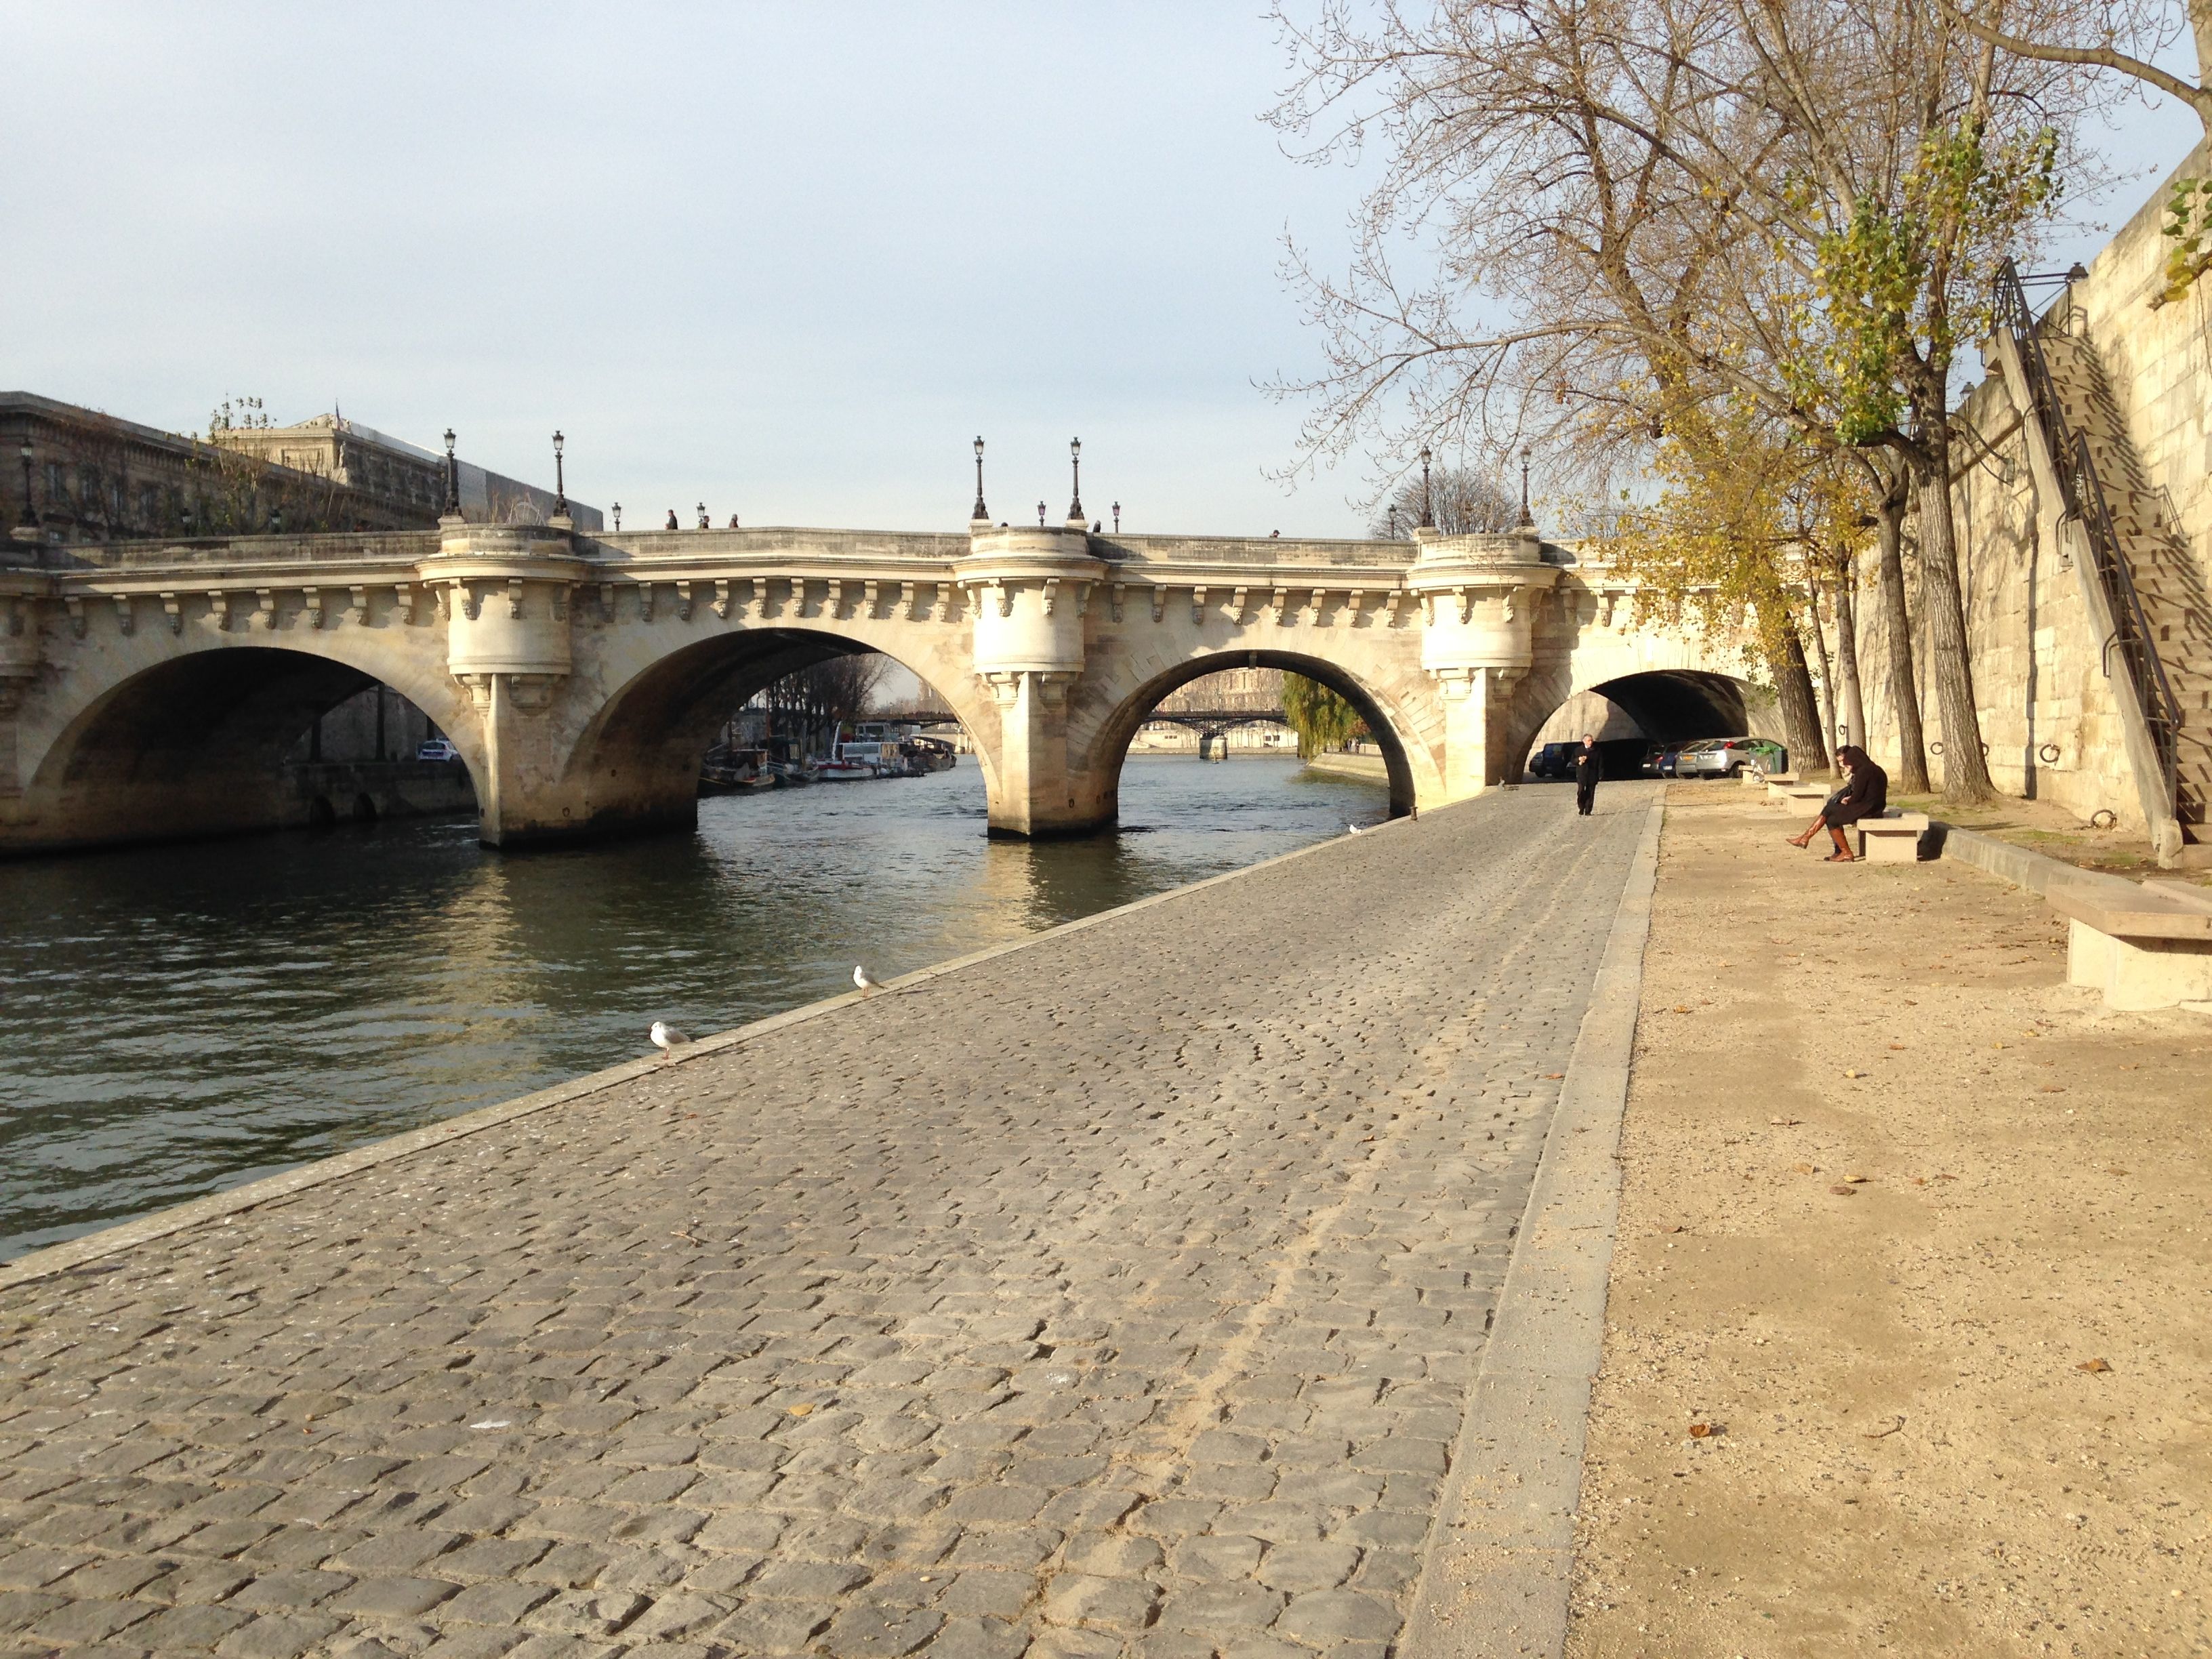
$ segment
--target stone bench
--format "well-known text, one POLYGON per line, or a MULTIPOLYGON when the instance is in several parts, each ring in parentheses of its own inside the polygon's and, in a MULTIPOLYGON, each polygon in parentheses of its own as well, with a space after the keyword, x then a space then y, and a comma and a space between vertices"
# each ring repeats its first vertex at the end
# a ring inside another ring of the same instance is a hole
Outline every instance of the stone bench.
MULTIPOLYGON (((1758 775, 1758 781, 1765 786, 1768 804, 1780 804, 1788 790, 1799 785, 1800 780, 1795 770, 1758 775)), ((1747 782, 1752 775, 1747 775, 1747 782)))
POLYGON ((1890 810, 1879 817, 1864 819, 1850 827, 1857 834, 1857 857, 1869 862, 1917 862, 1921 839, 1930 826, 1927 814, 1890 810))
POLYGON ((2053 879, 2044 895, 2052 908, 2069 921, 2069 982, 2098 988, 2108 1007, 2124 1010, 2157 1009, 2186 1002, 2212 1002, 2212 890, 2171 881, 2132 883, 2122 878, 2083 872, 2053 879))
POLYGON ((1807 812, 1817 812, 1833 792, 1827 785, 1795 783, 1769 788, 1769 803, 1807 812))

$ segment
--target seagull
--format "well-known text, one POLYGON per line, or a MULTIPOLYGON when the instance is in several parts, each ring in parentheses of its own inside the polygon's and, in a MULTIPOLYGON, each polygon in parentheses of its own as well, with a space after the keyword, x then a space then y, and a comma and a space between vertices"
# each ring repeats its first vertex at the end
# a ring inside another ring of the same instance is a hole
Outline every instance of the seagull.
POLYGON ((672 1055, 675 1047, 690 1043, 690 1040, 685 1034, 667 1025, 665 1022, 656 1021, 652 1025, 649 1035, 652 1043, 666 1055, 672 1055))
POLYGON ((855 985, 864 994, 882 988, 879 983, 865 966, 855 964, 853 974, 853 980, 855 985))
POLYGON ((1362 832, 1361 827, 1355 823, 1347 823, 1347 833, 1355 836, 1362 832))

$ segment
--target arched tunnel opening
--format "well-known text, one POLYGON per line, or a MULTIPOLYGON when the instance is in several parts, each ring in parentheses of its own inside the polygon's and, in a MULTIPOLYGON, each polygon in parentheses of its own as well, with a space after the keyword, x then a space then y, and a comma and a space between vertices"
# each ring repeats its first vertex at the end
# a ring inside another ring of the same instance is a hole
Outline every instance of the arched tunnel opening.
POLYGON ((1746 682, 1724 674, 1700 671, 1671 670, 1638 672, 1598 684, 1571 697, 1550 716, 1531 741, 1528 759, 1534 763, 1547 744, 1578 744, 1585 732, 1597 737, 1607 776, 1638 776, 1650 752, 1701 739, 1780 735, 1766 700, 1746 682))
POLYGON ((23 852, 148 842, 465 812, 474 810, 477 793, 459 758, 424 758, 445 750, 435 723, 400 691, 343 662, 278 647, 239 647, 194 653, 147 669, 114 687, 62 731, 27 782, 26 795, 37 831, 15 849, 23 852))

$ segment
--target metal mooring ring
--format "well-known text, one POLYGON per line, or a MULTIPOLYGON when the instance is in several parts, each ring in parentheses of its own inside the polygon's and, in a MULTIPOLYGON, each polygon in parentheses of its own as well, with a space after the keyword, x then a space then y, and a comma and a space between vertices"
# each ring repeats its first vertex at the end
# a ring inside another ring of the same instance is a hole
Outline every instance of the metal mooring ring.
POLYGON ((2045 764, 2055 763, 2060 757, 2061 751, 2059 745, 2053 743, 2047 743, 2040 746, 2038 751, 2039 758, 2045 764))

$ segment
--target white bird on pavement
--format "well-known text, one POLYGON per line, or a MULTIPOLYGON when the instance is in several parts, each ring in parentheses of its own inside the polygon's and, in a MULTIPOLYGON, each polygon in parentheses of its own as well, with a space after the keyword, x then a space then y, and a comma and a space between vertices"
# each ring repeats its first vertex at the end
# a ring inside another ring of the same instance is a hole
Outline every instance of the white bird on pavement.
POLYGON ((675 1048, 690 1042, 689 1036, 660 1021, 655 1021, 651 1027, 649 1035, 652 1043, 666 1055, 672 1055, 675 1048))
POLYGON ((1354 823, 1347 823, 1347 830, 1348 833, 1355 836, 1362 832, 1361 827, 1354 823))
POLYGON ((865 966, 855 964, 853 974, 853 979, 855 985, 864 994, 882 988, 879 983, 865 966))

